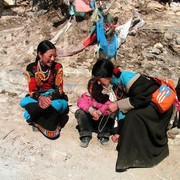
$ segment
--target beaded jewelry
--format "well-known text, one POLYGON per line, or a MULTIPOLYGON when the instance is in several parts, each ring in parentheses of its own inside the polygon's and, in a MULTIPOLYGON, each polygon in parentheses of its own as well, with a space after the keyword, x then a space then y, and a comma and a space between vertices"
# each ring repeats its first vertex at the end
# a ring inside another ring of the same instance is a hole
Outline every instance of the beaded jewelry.
POLYGON ((51 69, 50 68, 45 71, 42 71, 41 64, 40 66, 39 60, 37 66, 38 77, 41 81, 45 81, 49 79, 51 71, 51 69), (45 74, 47 74, 48 72, 47 78, 45 74))

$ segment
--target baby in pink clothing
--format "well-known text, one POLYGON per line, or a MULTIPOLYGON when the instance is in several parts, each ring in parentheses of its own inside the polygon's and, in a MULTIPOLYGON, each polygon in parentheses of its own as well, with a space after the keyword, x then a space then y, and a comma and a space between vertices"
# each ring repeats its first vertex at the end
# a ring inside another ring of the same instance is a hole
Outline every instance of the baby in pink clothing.
POLYGON ((107 94, 103 94, 102 92, 103 88, 100 84, 98 84, 95 78, 93 78, 89 80, 88 85, 88 92, 83 93, 81 97, 81 98, 78 99, 77 105, 78 107, 86 112, 91 114, 94 120, 98 121, 100 116, 103 115, 108 115, 109 113, 109 111, 107 109, 108 105, 111 104, 111 100, 110 102, 109 97, 107 94))
POLYGON ((105 94, 102 93, 103 89, 103 87, 99 84, 98 83, 97 79, 93 78, 91 78, 88 83, 87 90, 88 88, 88 92, 83 93, 81 97, 78 99, 77 103, 78 109, 75 114, 78 124, 78 128, 80 136, 81 143, 80 146, 83 147, 87 147, 91 138, 92 138, 92 132, 96 132, 98 134, 97 137, 100 141, 101 144, 104 145, 108 143, 114 123, 114 119, 110 114, 107 108, 112 103, 109 99, 109 95, 105 94), (100 133, 98 129, 99 124, 102 118, 105 123, 107 119, 107 122, 106 124, 100 133))

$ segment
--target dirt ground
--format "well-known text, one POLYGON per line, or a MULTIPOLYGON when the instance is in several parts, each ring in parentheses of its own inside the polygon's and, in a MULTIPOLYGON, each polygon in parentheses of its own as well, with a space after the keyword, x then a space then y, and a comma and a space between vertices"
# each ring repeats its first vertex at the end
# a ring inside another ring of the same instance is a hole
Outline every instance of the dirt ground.
MULTIPOLYGON (((179 151, 180 147, 180 130, 176 128, 169 131, 169 148, 170 152, 169 156, 156 166, 152 168, 140 168, 130 169, 125 173, 115 173, 115 165, 117 157, 116 144, 110 140, 108 146, 102 146, 94 134, 88 148, 81 148, 79 138, 78 132, 76 128, 77 123, 75 118, 74 113, 77 108, 76 103, 78 97, 86 90, 87 80, 91 75, 91 69, 96 59, 94 55, 95 44, 86 48, 81 52, 73 56, 58 58, 58 61, 62 63, 64 68, 65 90, 69 97, 70 111, 69 115, 70 119, 61 132, 60 138, 56 140, 50 140, 44 137, 41 133, 32 131, 32 127, 27 125, 23 116, 23 110, 19 105, 20 100, 27 92, 27 84, 25 74, 25 68, 28 63, 34 61, 36 52, 36 48, 40 41, 44 39, 52 39, 64 25, 63 23, 57 27, 52 26, 59 20, 56 13, 51 13, 41 14, 37 12, 28 11, 21 7, 17 7, 10 9, 6 9, 0 19, 0 40, 1 44, 0 49, 0 115, 1 119, 0 128, 0 179, 11 180, 47 180, 49 179, 56 180, 60 179, 65 180, 69 179, 76 180, 95 180, 99 179, 112 180, 116 180, 120 179, 127 180, 180 180, 180 155, 179 151)), ((117 0, 111 11, 112 15, 119 17, 118 23, 122 24, 126 22, 132 14, 132 9, 136 6, 146 23, 139 32, 134 36, 128 36, 127 40, 120 48, 117 54, 117 61, 123 68, 145 73, 165 76, 173 79, 176 83, 180 73, 179 37, 180 27, 180 9, 165 6, 157 4, 146 5, 139 2, 138 6, 132 1, 123 1, 117 0), (157 43, 161 43, 163 47, 160 55, 156 56, 148 53, 157 43)), ((71 50, 85 38, 89 33, 92 23, 89 19, 78 23, 74 18, 71 26, 68 30, 60 39, 56 45, 58 48, 71 50)))

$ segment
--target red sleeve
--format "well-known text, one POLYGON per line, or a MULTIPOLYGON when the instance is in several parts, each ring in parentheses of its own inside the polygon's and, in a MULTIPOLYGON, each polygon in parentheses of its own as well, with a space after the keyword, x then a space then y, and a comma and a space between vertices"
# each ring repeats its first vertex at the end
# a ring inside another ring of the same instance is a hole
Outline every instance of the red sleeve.
POLYGON ((55 78, 55 90, 52 95, 53 100, 54 99, 63 98, 64 93, 63 88, 64 83, 63 79, 64 81, 63 76, 63 68, 61 64, 60 63, 56 63, 54 69, 55 67, 55 76, 54 74, 55 78))
MULTIPOLYGON (((35 68, 34 71, 31 63, 29 66, 27 66, 26 72, 26 76, 28 81, 28 85, 29 95, 33 98, 37 100, 40 95, 38 92, 37 83, 35 79, 35 68)), ((40 81, 39 83, 41 83, 40 81)))

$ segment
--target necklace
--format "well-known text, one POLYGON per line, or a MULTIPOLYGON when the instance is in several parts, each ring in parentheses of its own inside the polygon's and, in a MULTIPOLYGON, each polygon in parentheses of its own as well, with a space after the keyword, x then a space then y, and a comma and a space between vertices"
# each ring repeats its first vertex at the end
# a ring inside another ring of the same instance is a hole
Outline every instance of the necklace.
POLYGON ((38 77, 41 81, 45 81, 49 79, 51 71, 51 70, 49 67, 46 71, 42 71, 42 70, 39 60, 37 66, 38 77), (47 72, 48 74, 46 78, 46 76, 47 72))

